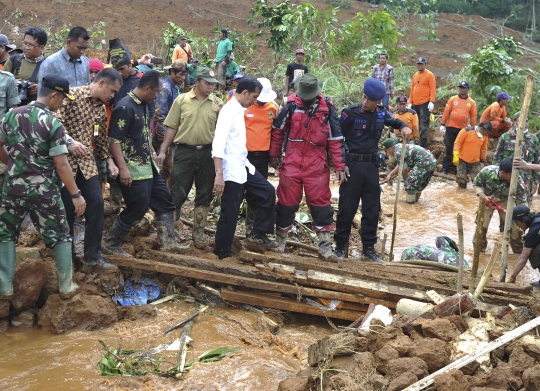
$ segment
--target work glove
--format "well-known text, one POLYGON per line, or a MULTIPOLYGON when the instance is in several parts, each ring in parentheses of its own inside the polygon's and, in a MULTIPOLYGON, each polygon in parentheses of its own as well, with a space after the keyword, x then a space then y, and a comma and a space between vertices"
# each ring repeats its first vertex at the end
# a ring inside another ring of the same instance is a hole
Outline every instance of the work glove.
POLYGON ((444 125, 441 125, 439 129, 439 130, 441 134, 445 134, 445 132, 446 130, 444 125))
POLYGON ((429 112, 432 112, 434 108, 434 103, 430 102, 428 103, 428 107, 427 107, 429 112))
POLYGON ((454 151, 453 154, 452 164, 453 163, 456 167, 459 163, 459 151, 454 151))
POLYGON ((409 103, 407 106, 407 109, 411 109, 412 108, 412 104, 409 103))

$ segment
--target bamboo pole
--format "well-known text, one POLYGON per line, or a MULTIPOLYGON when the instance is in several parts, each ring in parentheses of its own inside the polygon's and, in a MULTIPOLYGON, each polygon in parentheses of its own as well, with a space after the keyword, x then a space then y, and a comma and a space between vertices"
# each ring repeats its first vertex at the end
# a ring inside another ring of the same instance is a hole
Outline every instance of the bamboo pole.
POLYGON ((463 278, 464 256, 464 239, 463 226, 462 215, 458 212, 457 219, 458 232, 459 250, 459 258, 457 286, 457 293, 460 294, 463 288, 463 278))
POLYGON ((407 141, 405 137, 403 137, 399 167, 398 174, 396 192, 394 207, 393 222, 393 226, 392 233, 390 250, 389 255, 389 261, 393 263, 394 254, 393 254, 395 239, 395 235, 397 223, 397 213, 399 196, 401 184, 403 173, 403 169, 405 157, 407 141))
MULTIPOLYGON (((511 218, 513 210, 515 206, 515 198, 519 174, 519 170, 512 168, 512 172, 507 205, 506 210, 506 216, 504 225, 502 265, 501 264, 500 282, 505 282, 508 260, 508 249, 509 245, 511 224, 512 224, 511 218)), ((534 80, 531 75, 527 75, 525 87, 525 94, 521 110, 517 132, 514 154, 514 158, 521 158, 521 149, 523 141, 523 136, 534 86, 534 80)))
POLYGON ((476 285, 476 281, 479 263, 479 258, 481 250, 482 236, 482 230, 484 222, 484 212, 486 200, 484 197, 479 197, 478 207, 477 211, 476 222, 476 226, 474 246, 473 262, 471 272, 469 283, 469 290, 474 291, 476 285))
POLYGON ((181 333, 180 340, 180 346, 177 363, 177 371, 180 373, 184 372, 188 348, 189 343, 193 340, 190 337, 191 331, 200 314, 204 312, 209 306, 206 306, 199 310, 198 310, 191 316, 187 319, 190 319, 184 326, 181 333))
POLYGON ((490 277, 494 267, 496 261, 501 250, 501 244, 497 241, 494 246, 492 254, 487 266, 486 267, 477 288, 476 289, 474 295, 474 300, 478 299, 482 292, 490 277))

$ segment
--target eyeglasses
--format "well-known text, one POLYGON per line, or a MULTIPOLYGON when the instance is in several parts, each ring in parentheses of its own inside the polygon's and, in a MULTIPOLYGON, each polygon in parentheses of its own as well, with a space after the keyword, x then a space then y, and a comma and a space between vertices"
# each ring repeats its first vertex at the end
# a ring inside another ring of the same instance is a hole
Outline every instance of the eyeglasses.
POLYGON ((22 48, 23 47, 28 47, 32 49, 38 48, 38 47, 42 45, 34 45, 24 41, 21 43, 22 48))

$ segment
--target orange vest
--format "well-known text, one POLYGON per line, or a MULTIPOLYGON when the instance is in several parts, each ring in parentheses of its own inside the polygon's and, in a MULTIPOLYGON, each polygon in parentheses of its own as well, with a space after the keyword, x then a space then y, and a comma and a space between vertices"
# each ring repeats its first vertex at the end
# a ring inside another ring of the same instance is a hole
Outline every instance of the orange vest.
POLYGON ((454 128, 461 129, 465 128, 468 124, 469 119, 471 126, 476 126, 477 109, 475 101, 468 96, 465 100, 457 95, 455 95, 450 98, 447 103, 441 120, 441 125, 454 128))
POLYGON ((480 123, 486 121, 486 120, 493 121, 503 121, 504 118, 506 118, 506 112, 505 107, 501 106, 498 102, 494 102, 484 111, 481 118, 480 123))
MULTIPOLYGON (((418 115, 412 110, 406 108, 406 112, 400 114, 397 110, 392 112, 393 116, 398 119, 404 122, 412 131, 412 138, 415 140, 420 141, 419 125, 418 120, 418 115)), ((401 133, 398 129, 394 129, 394 134, 398 135, 401 139, 401 133)))
POLYGON ((269 102, 261 106, 257 105, 256 103, 247 108, 244 114, 246 129, 246 144, 248 152, 255 152, 268 151, 270 148, 271 133, 273 121, 277 114, 277 105, 273 102, 269 102))
POLYGON ((434 74, 430 71, 426 69, 425 71, 421 72, 417 72, 413 75, 409 100, 409 103, 416 105, 420 105, 429 102, 435 103, 436 97, 436 82, 434 74))
POLYGON ((459 133, 454 144, 454 151, 459 151, 459 158, 468 163, 475 163, 481 161, 485 161, 486 153, 487 151, 488 137, 484 136, 483 139, 479 137, 474 129, 467 131, 466 129, 462 129, 459 133))

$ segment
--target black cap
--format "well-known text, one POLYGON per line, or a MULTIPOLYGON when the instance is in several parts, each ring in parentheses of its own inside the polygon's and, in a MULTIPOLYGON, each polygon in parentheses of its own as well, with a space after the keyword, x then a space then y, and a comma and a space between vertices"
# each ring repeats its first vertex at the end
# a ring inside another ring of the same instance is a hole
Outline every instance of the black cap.
POLYGON ((408 100, 406 96, 402 95, 400 95, 396 97, 396 103, 407 103, 408 100))
POLYGON ((66 79, 61 76, 54 74, 50 74, 42 78, 42 87, 44 87, 54 91, 59 92, 63 94, 70 100, 75 100, 75 97, 69 93, 70 91, 69 83, 66 79))
POLYGON ((522 222, 526 222, 527 219, 530 213, 530 209, 527 206, 523 205, 518 205, 513 209, 512 218, 512 222, 518 221, 522 222))
POLYGON ((427 61, 425 57, 419 57, 417 60, 417 64, 427 64, 427 61))
POLYGON ((470 86, 469 83, 465 81, 462 81, 459 85, 458 87, 464 88, 468 88, 469 90, 470 86))
POLYGON ((501 171, 508 173, 511 173, 512 171, 513 163, 512 158, 504 158, 499 165, 500 172, 501 171))

